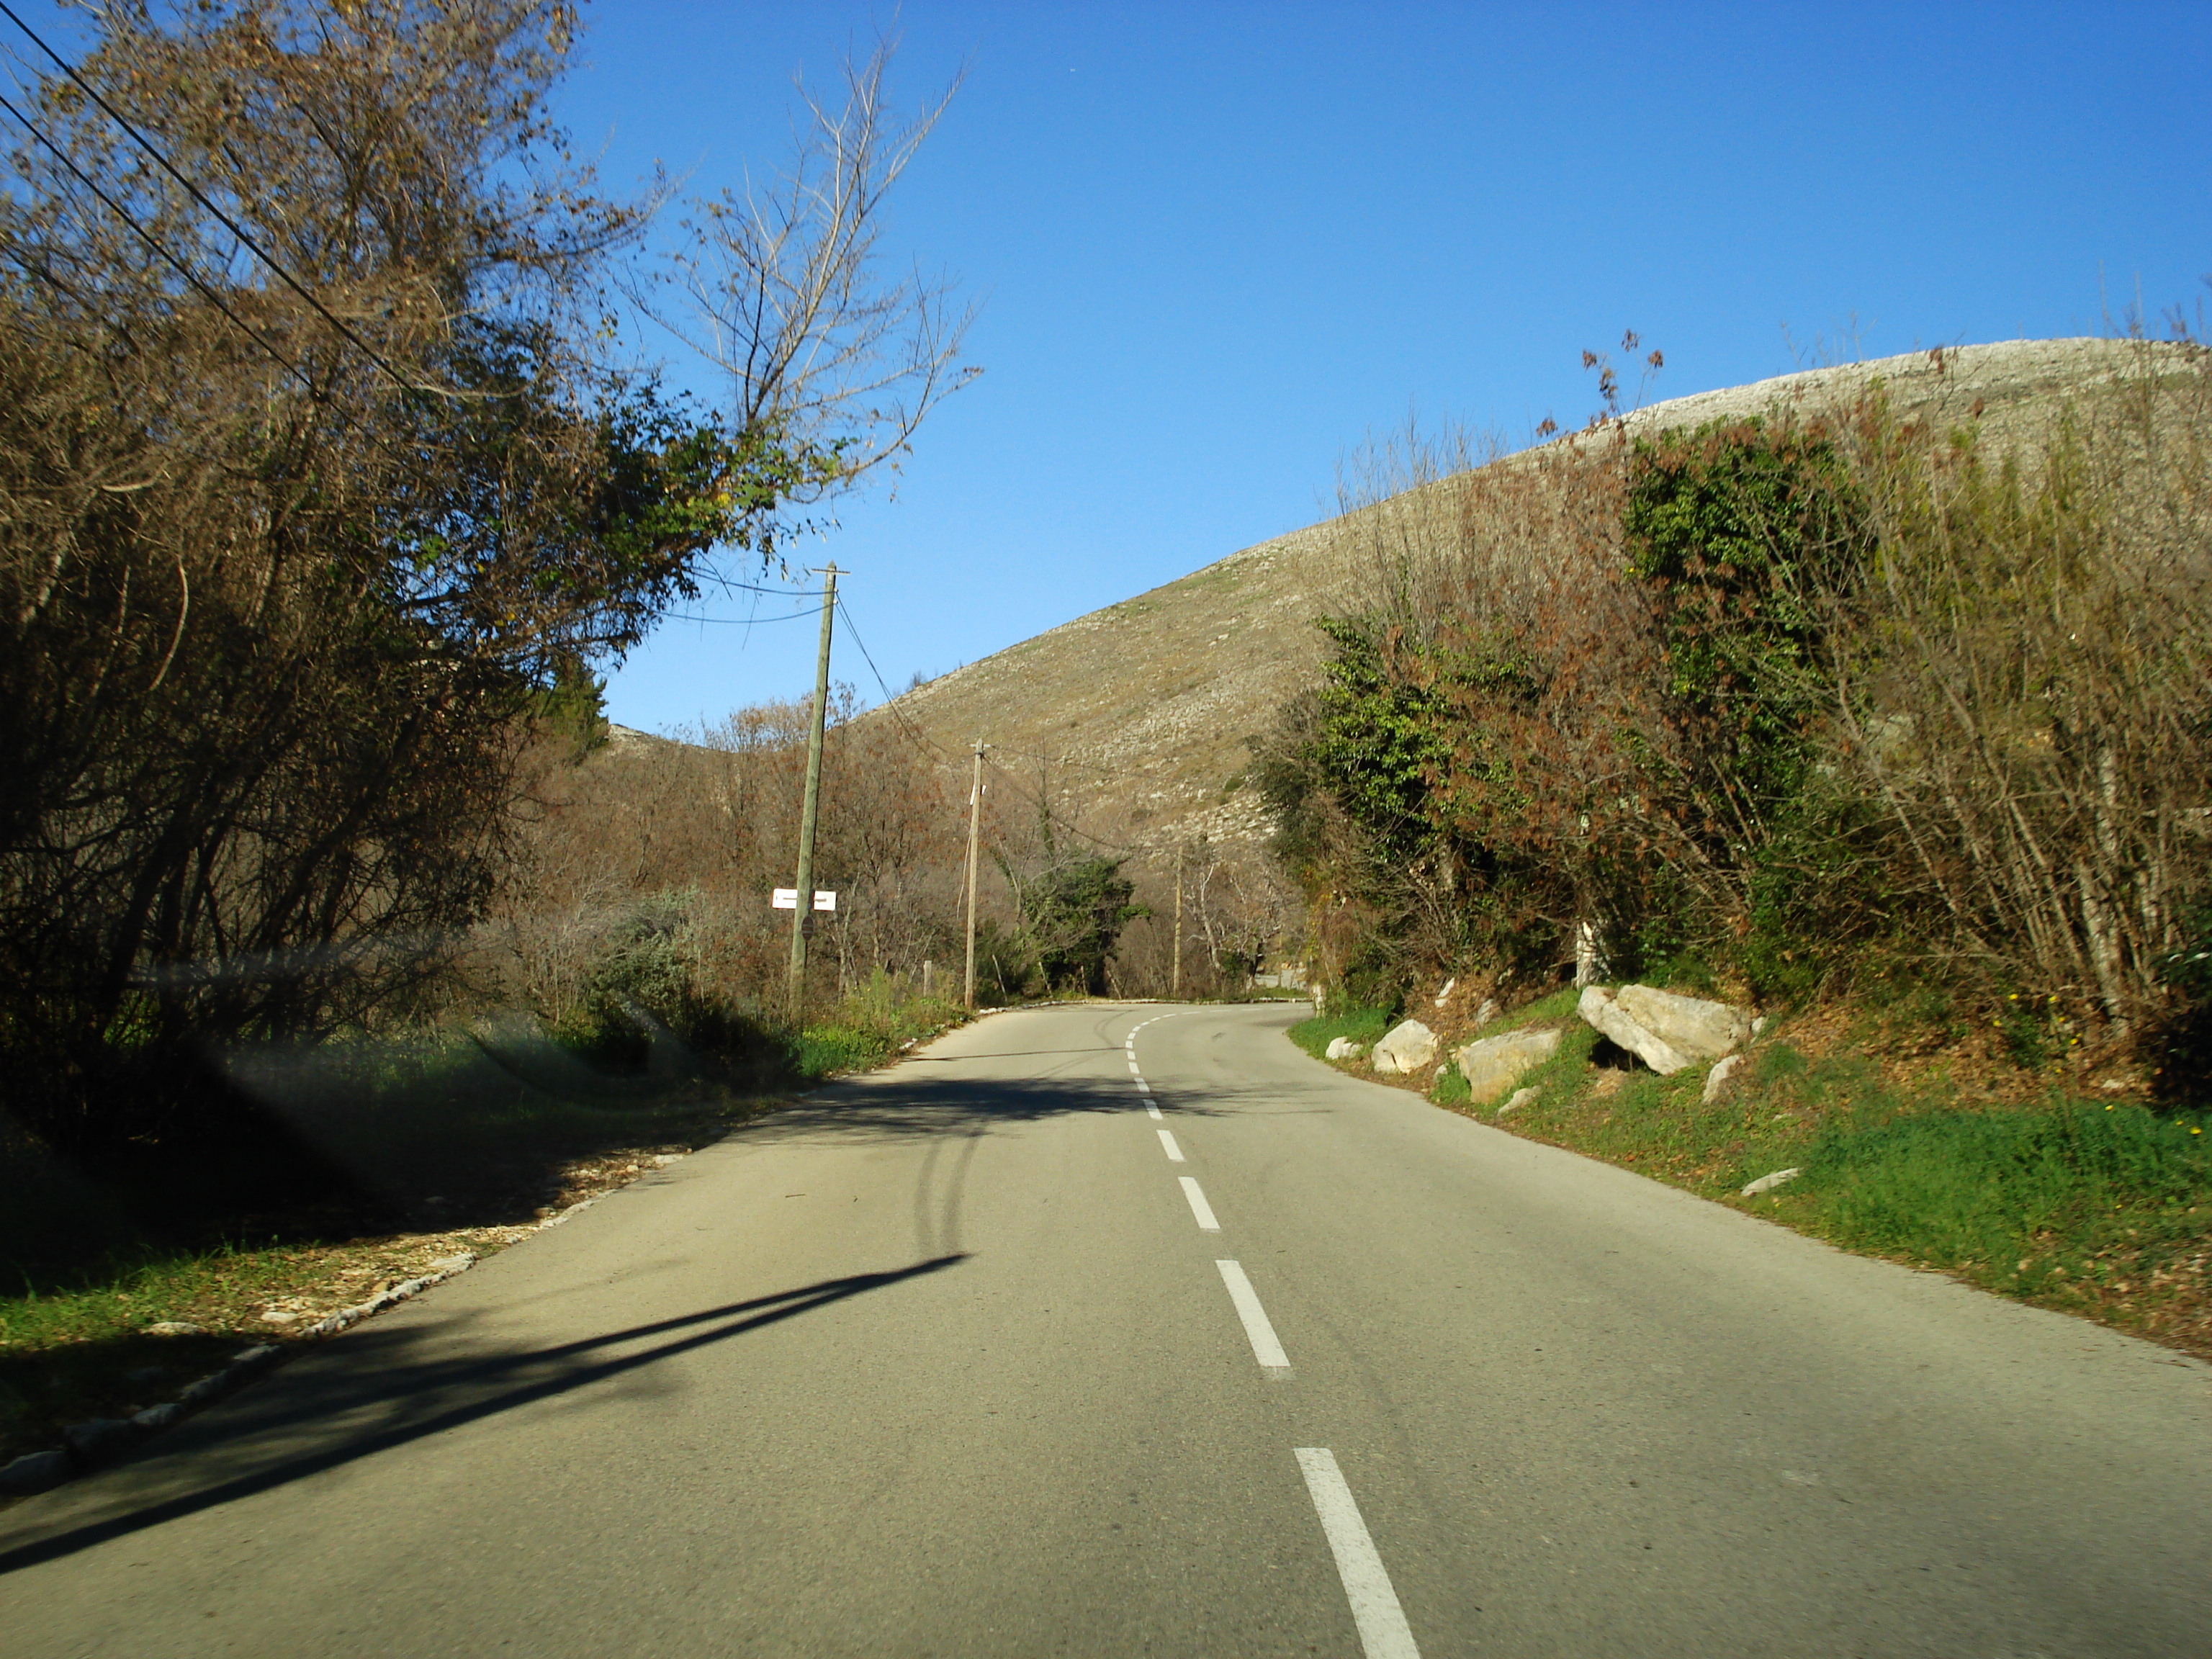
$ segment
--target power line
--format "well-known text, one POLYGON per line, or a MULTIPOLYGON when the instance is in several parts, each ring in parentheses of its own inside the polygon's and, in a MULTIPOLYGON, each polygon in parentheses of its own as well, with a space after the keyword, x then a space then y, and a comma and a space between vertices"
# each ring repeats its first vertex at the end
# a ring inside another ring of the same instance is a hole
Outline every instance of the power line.
MULTIPOLYGON (((886 699, 884 708, 918 741, 950 764, 956 759, 901 710, 854 624, 850 611, 841 596, 837 602, 854 644, 860 648, 886 699)), ((994 761, 986 762, 1015 794, 1037 806, 1045 817, 1060 828, 1097 846, 1130 855, 1139 855, 1151 850, 1109 840, 1085 830, 1054 812, 1048 801, 1030 793, 1014 781, 1013 775, 994 761)), ((1053 764, 1059 764, 1042 756, 1025 756, 1053 764)), ((1016 754, 1026 754, 1019 750, 1007 750, 1016 754)))
POLYGON ((454 395, 440 388, 410 381, 403 376, 289 273, 244 229, 170 162, 164 155, 39 35, 4 0, 0 0, 0 9, 46 57, 169 175, 344 338, 350 342, 404 391, 454 395))
POLYGON ((949 763, 954 758, 916 725, 897 705, 897 696, 890 692, 879 668, 862 640, 849 609, 841 596, 837 603, 854 642, 860 649, 884 696, 885 701, 882 706, 919 742, 931 749, 949 763))
POLYGON ((1110 775, 1118 775, 1119 769, 1108 765, 1080 759, 1068 754, 1052 756, 1024 750, 1006 743, 993 745, 1004 753, 1043 763, 1054 767, 1079 769, 1110 775))
POLYGON ((708 574, 702 578, 724 591, 738 591, 778 597, 814 597, 815 589, 791 586, 774 587, 743 582, 714 574, 708 574))
POLYGON ((63 167, 234 325, 301 382, 311 396, 319 399, 320 394, 311 378, 257 331, 243 321, 208 283, 164 246, 130 211, 116 202, 90 178, 21 110, 3 95, 0 95, 0 106, 18 121, 35 141, 50 151, 63 167))
POLYGON ((818 605, 810 609, 778 616, 744 617, 720 617, 679 613, 665 613, 657 620, 684 622, 705 624, 750 627, 820 615, 823 607, 818 605))
POLYGON ((1140 855, 1154 850, 1115 841, 1083 829, 1075 823, 1055 813, 1048 801, 1038 795, 1033 795, 1015 781, 1014 775, 994 762, 987 762, 1016 794, 1036 806, 1048 820, 1069 833, 1089 842, 1096 847, 1118 852, 1127 855, 1140 855))

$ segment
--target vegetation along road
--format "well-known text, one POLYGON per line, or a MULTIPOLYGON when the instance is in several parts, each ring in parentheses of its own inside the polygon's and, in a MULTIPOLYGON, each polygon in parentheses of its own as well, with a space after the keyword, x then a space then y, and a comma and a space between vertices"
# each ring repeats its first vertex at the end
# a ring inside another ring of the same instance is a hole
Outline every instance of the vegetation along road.
POLYGON ((1006 1014, 956 1031, 894 1069, 837 1084, 675 1164, 471 1273, 321 1346, 123 1465, 0 1515, 0 1624, 9 1654, 578 1654, 2160 1655, 2201 1650, 2212 1613, 2200 1528, 2212 1502, 2207 1368, 2111 1331, 1866 1259, 1323 1068, 1281 1035, 1303 1007, 1084 1005, 1006 1014))

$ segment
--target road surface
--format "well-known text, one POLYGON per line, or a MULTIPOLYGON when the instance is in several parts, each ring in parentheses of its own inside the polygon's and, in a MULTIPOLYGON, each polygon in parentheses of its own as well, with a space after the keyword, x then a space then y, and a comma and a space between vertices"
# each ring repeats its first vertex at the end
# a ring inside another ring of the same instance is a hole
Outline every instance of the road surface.
POLYGON ((841 1084, 684 1160, 304 1357, 111 1471, 0 1513, 0 1650, 10 1656, 753 1655, 1923 1656, 1967 1659, 2212 1654, 2212 1369, 2095 1328, 1863 1259, 1321 1067, 1280 1035, 1304 1008, 1088 1006, 1002 1014, 953 1034, 896 1069, 841 1084))

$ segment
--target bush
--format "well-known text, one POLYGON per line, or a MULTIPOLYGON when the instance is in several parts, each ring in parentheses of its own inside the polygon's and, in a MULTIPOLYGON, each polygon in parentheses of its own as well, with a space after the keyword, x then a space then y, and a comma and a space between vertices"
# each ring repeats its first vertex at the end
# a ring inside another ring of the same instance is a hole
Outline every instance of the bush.
POLYGON ((1328 976, 1363 1004, 1479 967, 1526 992, 1559 982, 1593 931, 1602 977, 1667 975, 1689 960, 1764 997, 1796 1000, 1888 981, 1949 988, 1954 1024, 1999 1031, 2006 1051, 2030 1068, 2081 1043, 2163 1055, 2169 1091, 2197 1088, 2212 1058, 2203 923, 2187 908, 2212 889, 2212 842, 2197 823, 2212 786, 2212 359, 2197 347, 2142 347, 2036 445, 2002 451, 1970 427, 1947 432, 1895 417, 1879 384, 1815 417, 1788 410, 1624 441, 1614 428, 1354 506, 1339 530, 1382 579, 1375 610, 1322 624, 1333 648, 1318 684, 1287 708, 1259 774, 1285 830, 1279 849, 1311 902, 1328 976))

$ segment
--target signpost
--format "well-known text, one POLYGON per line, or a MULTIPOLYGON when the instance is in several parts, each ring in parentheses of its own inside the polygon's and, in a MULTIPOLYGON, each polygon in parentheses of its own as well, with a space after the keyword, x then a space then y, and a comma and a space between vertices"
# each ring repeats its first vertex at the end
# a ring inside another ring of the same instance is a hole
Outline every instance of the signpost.
MULTIPOLYGON (((778 888, 772 890, 771 906, 775 909, 798 910, 798 890, 794 888, 778 888)), ((811 908, 814 911, 834 913, 837 908, 837 895, 835 890, 814 890, 811 908)))

